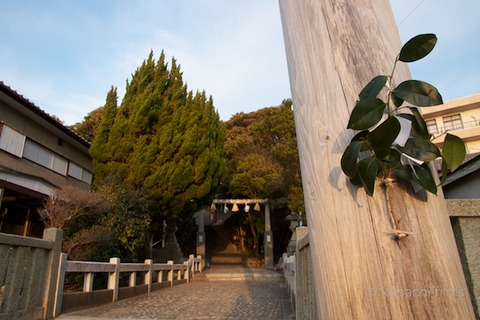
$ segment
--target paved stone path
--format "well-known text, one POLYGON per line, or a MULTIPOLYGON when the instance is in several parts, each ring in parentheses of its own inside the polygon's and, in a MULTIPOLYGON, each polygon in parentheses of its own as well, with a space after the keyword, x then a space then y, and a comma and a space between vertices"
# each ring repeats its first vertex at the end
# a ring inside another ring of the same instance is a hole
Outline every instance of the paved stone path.
POLYGON ((68 320, 105 319, 187 319, 191 320, 200 319, 231 319, 246 320, 250 319, 269 320, 275 320, 294 319, 294 311, 288 295, 286 285, 279 281, 257 280, 236 281, 224 280, 222 281, 195 281, 160 290, 144 295, 118 301, 114 303, 62 315, 55 319, 68 320))

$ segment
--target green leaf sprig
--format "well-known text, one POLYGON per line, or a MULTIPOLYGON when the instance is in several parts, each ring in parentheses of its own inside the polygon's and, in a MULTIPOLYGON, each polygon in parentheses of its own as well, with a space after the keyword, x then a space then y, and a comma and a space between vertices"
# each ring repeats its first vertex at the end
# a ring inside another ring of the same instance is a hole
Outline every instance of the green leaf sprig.
POLYGON ((466 150, 463 140, 449 133, 445 135, 442 153, 431 141, 433 137, 428 131, 426 123, 417 107, 428 107, 443 104, 442 96, 433 85, 419 80, 407 80, 392 89, 393 75, 398 62, 410 63, 421 59, 428 55, 436 45, 437 37, 433 34, 422 34, 416 36, 405 43, 395 61, 391 75, 380 75, 373 78, 359 93, 359 99, 351 113, 347 128, 359 131, 353 138, 347 147, 341 159, 341 166, 343 171, 350 179, 353 184, 364 187, 367 194, 371 197, 374 193, 375 181, 378 177, 388 186, 395 177, 412 182, 433 194, 437 194, 437 186, 428 163, 442 156, 442 183, 448 172, 452 172, 460 166, 465 158, 466 150), (386 102, 378 97, 386 89, 386 102))

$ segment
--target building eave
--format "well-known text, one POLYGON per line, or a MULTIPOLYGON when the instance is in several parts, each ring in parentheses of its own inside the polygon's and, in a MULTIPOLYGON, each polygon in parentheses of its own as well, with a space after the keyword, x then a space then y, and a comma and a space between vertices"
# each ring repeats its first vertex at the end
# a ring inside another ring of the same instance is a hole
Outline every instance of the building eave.
POLYGON ((17 110, 30 118, 34 115, 45 121, 46 123, 62 133, 67 137, 71 139, 76 143, 80 145, 88 154, 88 150, 90 147, 90 143, 79 135, 47 113, 37 106, 32 102, 5 84, 4 82, 0 81, 0 92, 4 94, 18 103, 23 109, 17 110))

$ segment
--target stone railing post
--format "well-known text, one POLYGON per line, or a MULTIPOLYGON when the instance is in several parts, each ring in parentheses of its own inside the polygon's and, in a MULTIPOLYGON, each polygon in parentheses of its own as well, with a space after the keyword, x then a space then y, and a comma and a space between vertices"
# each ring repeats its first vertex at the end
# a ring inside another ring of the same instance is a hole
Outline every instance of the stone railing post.
POLYGON ((129 277, 129 287, 135 287, 136 285, 136 278, 137 274, 134 270, 133 272, 130 272, 129 277))
POLYGON ((159 270, 157 274, 157 282, 159 283, 163 282, 163 270, 159 270))
POLYGON ((50 241, 54 243, 49 255, 50 267, 46 275, 46 285, 44 299, 44 318, 49 318, 53 317, 55 306, 56 297, 57 291, 57 286, 59 267, 61 255, 63 232, 61 229, 53 228, 49 228, 44 230, 43 239, 50 241))
POLYGON ((94 273, 92 272, 86 272, 85 274, 84 272, 84 277, 83 292, 92 292, 93 290, 93 285, 94 273))
POLYGON ((145 264, 149 265, 149 270, 146 272, 144 280, 144 284, 147 284, 148 286, 148 290, 149 294, 152 290, 153 276, 154 272, 153 271, 153 260, 151 259, 147 259, 146 261, 145 259, 145 264))
POLYGON ((188 260, 189 277, 192 277, 195 271, 194 266, 195 268, 195 264, 194 255, 192 254, 190 254, 188 260))
POLYGON ((192 255, 190 255, 188 260, 186 261, 184 261, 184 266, 185 264, 186 268, 185 272, 184 277, 187 281, 187 283, 189 282, 190 278, 190 270, 192 262, 193 264, 192 255))
POLYGON ((111 258, 110 260, 110 264, 115 264, 115 270, 114 272, 110 272, 108 278, 108 284, 107 288, 111 290, 113 290, 112 297, 112 302, 114 302, 118 300, 119 285, 119 281, 120 271, 119 273, 120 267, 120 259, 118 258, 111 258))
POLYGON ((167 276, 167 280, 170 281, 170 285, 173 286, 173 284, 174 278, 173 280, 174 272, 173 267, 174 261, 172 260, 167 261, 167 264, 170 265, 170 270, 168 272, 167 276))
POLYGON ((67 260, 67 254, 63 253, 61 253, 59 261, 59 265, 57 281, 55 300, 54 311, 53 317, 60 315, 61 311, 63 295, 63 291, 65 278, 65 272, 67 260))
POLYGON ((197 258, 200 259, 200 264, 199 262, 196 266, 196 271, 201 272, 202 272, 206 265, 204 260, 202 260, 202 256, 198 255, 197 258))

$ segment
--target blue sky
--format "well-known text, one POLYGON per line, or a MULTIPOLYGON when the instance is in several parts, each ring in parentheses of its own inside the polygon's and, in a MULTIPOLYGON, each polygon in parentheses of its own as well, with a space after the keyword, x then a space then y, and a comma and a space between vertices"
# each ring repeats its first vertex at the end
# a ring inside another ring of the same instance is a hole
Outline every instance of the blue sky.
MULTIPOLYGON (((163 49, 169 59, 173 56, 181 66, 184 80, 191 90, 204 90, 213 97, 215 106, 224 121, 237 112, 246 112, 280 104, 283 99, 290 97, 290 92, 278 0, 183 0, 17 0, 13 1, 3 0, 0 4, 0 79, 48 113, 56 115, 68 125, 81 121, 87 113, 104 104, 106 95, 112 85, 117 87, 121 99, 124 93, 126 81, 153 49, 156 59, 163 49)), ((430 32, 437 34, 439 41, 434 51, 426 58, 409 66, 413 77, 436 85, 446 101, 480 92, 480 64, 479 57, 480 37, 480 1, 475 0, 391 0, 402 40, 406 41, 416 34, 430 32)))

